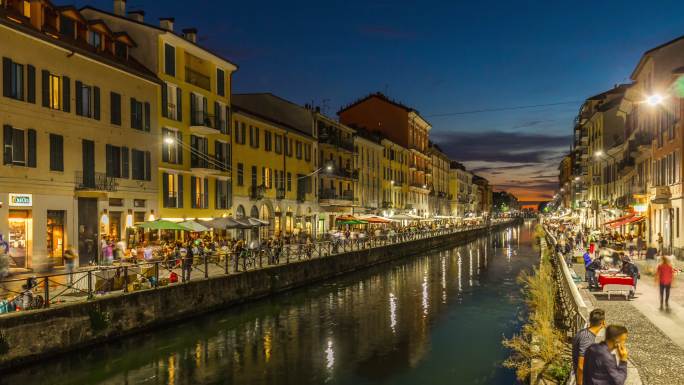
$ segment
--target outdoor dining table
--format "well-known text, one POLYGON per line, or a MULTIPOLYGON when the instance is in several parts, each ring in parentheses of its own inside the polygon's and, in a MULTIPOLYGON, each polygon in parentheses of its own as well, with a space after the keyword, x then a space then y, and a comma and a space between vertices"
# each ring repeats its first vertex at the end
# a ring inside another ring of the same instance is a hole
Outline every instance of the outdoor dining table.
POLYGON ((598 283, 602 290, 602 292, 608 294, 609 300, 611 293, 623 293, 628 300, 629 296, 635 292, 635 283, 633 277, 618 273, 603 272, 598 274, 598 283))

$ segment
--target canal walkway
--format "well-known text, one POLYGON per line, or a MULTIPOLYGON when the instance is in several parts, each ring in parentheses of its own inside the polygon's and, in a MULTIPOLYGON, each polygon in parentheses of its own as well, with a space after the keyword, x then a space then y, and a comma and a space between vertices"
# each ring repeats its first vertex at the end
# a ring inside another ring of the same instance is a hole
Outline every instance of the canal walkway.
MULTIPOLYGON (((607 322, 623 324, 629 330, 629 341, 630 365, 627 384, 663 385, 684 384, 684 372, 681 367, 684 360, 684 306, 684 293, 674 291, 677 299, 671 298, 671 311, 667 312, 658 310, 658 294, 653 277, 648 275, 646 266, 641 262, 642 279, 638 282, 636 296, 633 300, 627 301, 621 295, 614 295, 609 298, 600 292, 590 292, 585 281, 576 284, 587 306, 591 309, 598 307, 606 311, 607 322)), ((584 277, 584 265, 576 262, 573 267, 578 276, 584 277)), ((579 251, 576 256, 581 257, 579 251)))

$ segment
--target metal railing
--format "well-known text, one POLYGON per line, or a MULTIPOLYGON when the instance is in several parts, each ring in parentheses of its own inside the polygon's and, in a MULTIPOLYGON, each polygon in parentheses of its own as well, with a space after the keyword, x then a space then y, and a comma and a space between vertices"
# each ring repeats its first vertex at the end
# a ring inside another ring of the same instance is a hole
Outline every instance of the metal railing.
POLYGON ((106 173, 101 173, 97 172, 88 174, 81 171, 75 171, 75 190, 109 191, 113 192, 117 190, 118 185, 116 178, 107 176, 106 173))
POLYGON ((569 335, 573 336, 580 330, 586 326, 588 321, 588 309, 573 279, 568 266, 562 255, 556 251, 556 239, 545 226, 546 239, 541 242, 547 242, 552 254, 551 262, 554 268, 554 279, 558 288, 560 303, 563 314, 563 322, 569 335))
MULTIPOLYGON (((271 266, 283 265, 355 251, 359 251, 486 228, 487 224, 422 230, 408 230, 361 237, 333 238, 304 243, 277 244, 271 247, 263 246, 253 249, 233 250, 223 247, 213 250, 205 249, 193 257, 182 257, 174 250, 163 246, 155 248, 150 261, 140 262, 134 257, 116 261, 114 265, 85 267, 72 272, 45 275, 33 278, 21 278, 0 280, 0 313, 10 313, 18 310, 25 311, 84 301, 103 296, 121 294, 143 290, 155 290, 168 285, 182 284, 191 280, 198 280, 241 273, 271 266)), ((511 220, 492 220, 489 226, 503 224, 511 220)))

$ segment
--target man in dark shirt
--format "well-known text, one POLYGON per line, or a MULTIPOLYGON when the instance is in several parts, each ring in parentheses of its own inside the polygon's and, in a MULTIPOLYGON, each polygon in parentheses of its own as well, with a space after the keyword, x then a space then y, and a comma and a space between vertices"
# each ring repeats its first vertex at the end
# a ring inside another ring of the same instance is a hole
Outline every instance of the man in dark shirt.
POLYGON ((573 370, 575 374, 577 385, 583 385, 583 369, 586 350, 596 342, 596 337, 601 330, 605 327, 605 311, 599 308, 592 310, 589 316, 589 327, 580 330, 574 337, 572 343, 572 358, 573 370))
POLYGON ((606 337, 605 342, 592 345, 588 348, 585 354, 583 378, 583 385, 624 385, 627 375, 627 364, 628 354, 626 346, 627 334, 627 330, 624 326, 616 325, 611 325, 606 328, 606 337), (616 362, 616 358, 611 352, 616 349, 618 362, 616 362))

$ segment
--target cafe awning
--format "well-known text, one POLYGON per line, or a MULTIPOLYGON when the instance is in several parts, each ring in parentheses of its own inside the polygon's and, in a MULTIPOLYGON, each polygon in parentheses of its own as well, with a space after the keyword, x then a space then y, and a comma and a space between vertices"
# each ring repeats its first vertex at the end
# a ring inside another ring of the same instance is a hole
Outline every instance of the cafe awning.
POLYGON ((371 224, 388 224, 392 222, 392 220, 390 219, 374 215, 369 215, 365 216, 362 216, 360 219, 365 221, 371 224))
POLYGON ((631 217, 623 220, 619 222, 612 223, 610 226, 612 228, 617 228, 626 225, 639 222, 644 220, 644 216, 633 216, 631 217))
POLYGON ((193 220, 189 220, 182 222, 179 224, 185 227, 190 231, 195 232, 204 232, 209 230, 209 228, 200 223, 197 222, 193 220))

